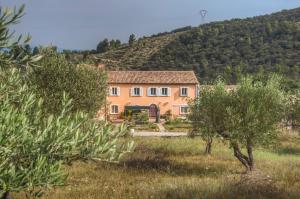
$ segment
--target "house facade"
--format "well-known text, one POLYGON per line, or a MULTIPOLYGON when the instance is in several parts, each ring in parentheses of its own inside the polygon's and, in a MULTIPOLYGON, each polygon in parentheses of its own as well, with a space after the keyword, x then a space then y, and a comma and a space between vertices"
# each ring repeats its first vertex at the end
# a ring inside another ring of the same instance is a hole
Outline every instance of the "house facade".
POLYGON ((127 109, 149 109, 149 117, 156 117, 158 114, 163 115, 167 113, 172 115, 173 117, 186 116, 188 113, 188 101, 195 98, 197 95, 199 87, 199 83, 194 72, 192 71, 108 71, 108 85, 109 91, 107 99, 107 114, 111 120, 120 118, 121 115, 125 113, 127 109))

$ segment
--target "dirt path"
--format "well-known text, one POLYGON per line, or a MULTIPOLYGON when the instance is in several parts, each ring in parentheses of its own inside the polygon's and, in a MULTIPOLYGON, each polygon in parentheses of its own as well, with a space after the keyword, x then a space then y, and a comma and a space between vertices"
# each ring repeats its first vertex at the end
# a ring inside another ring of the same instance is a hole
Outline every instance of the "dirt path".
POLYGON ((187 136, 187 133, 181 132, 146 132, 140 131, 142 132, 135 132, 131 133, 133 137, 174 137, 187 136))

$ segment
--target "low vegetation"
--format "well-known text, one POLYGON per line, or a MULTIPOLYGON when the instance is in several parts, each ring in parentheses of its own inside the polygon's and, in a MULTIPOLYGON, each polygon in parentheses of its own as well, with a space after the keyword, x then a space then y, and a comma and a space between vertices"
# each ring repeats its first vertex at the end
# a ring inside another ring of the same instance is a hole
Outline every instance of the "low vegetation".
POLYGON ((170 132, 187 132, 191 130, 192 128, 192 124, 186 119, 171 119, 167 121, 166 122, 164 125, 165 129, 170 132))
MULTIPOLYGON (((201 138, 135 138, 136 147, 134 152, 126 157, 117 165, 113 164, 94 162, 76 162, 72 165, 65 168, 70 171, 67 187, 56 188, 47 192, 44 198, 51 199, 66 199, 70 198, 74 199, 85 198, 89 199, 100 198, 176 198, 180 199, 201 198, 205 199, 209 198, 213 199, 218 198, 223 199, 234 198, 253 199, 251 198, 297 199, 300 193, 300 174, 299 170, 300 162, 300 137, 295 133, 289 131, 280 136, 279 142, 271 148, 259 148, 253 151, 256 157, 257 169, 264 173, 264 179, 251 178, 251 181, 246 181, 247 177, 244 173, 244 168, 234 158, 232 152, 226 144, 217 140, 214 144, 214 148, 212 156, 208 157, 202 153, 206 145, 201 138)), ((23 195, 12 195, 16 199, 22 198, 23 195)))
POLYGON ((146 124, 141 124, 131 125, 128 127, 134 129, 136 131, 142 131, 155 132, 159 132, 159 129, 157 125, 153 123, 144 123, 146 124))

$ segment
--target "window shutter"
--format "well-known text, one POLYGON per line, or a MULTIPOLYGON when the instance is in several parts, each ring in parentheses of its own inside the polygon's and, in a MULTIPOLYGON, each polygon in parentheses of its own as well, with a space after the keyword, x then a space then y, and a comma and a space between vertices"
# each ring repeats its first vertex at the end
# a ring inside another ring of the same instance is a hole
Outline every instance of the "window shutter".
POLYGON ((147 89, 147 96, 151 96, 151 88, 149 86, 147 89))
POLYGON ((161 88, 159 87, 155 88, 157 89, 157 96, 161 96, 161 88))
POLYGON ((171 88, 169 86, 168 91, 168 96, 171 96, 171 88))
POLYGON ((130 88, 130 96, 134 96, 134 88, 130 88))
POLYGON ((117 96, 120 96, 120 87, 117 87, 117 96))
POLYGON ((108 87, 110 88, 107 88, 107 93, 110 97, 112 94, 112 87, 108 87))
POLYGON ((140 87, 140 96, 143 96, 143 87, 140 87))

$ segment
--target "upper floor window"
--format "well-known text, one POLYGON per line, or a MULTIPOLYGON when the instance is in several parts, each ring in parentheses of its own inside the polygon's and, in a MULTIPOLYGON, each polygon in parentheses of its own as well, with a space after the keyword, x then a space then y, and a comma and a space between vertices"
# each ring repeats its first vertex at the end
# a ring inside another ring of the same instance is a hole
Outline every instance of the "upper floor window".
POLYGON ((153 87, 149 88, 148 89, 148 96, 157 96, 157 88, 153 87))
POLYGON ((131 96, 142 96, 143 94, 143 89, 140 87, 133 87, 131 90, 131 96))
POLYGON ((116 105, 112 105, 111 108, 111 114, 118 114, 119 112, 119 107, 116 105))
POLYGON ((162 96, 170 96, 170 94, 171 90, 170 92, 171 89, 166 87, 162 87, 164 88, 161 88, 161 93, 160 91, 161 95, 162 96))
POLYGON ((110 87, 110 96, 119 96, 120 94, 120 88, 118 87, 110 87))
POLYGON ((188 96, 188 88, 186 87, 181 87, 180 90, 180 96, 188 96))

